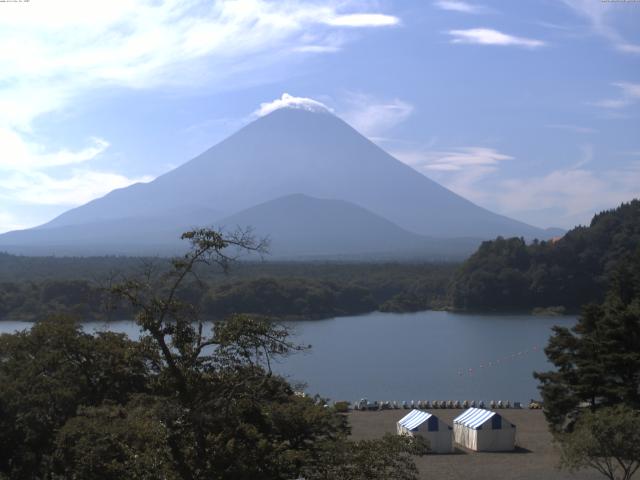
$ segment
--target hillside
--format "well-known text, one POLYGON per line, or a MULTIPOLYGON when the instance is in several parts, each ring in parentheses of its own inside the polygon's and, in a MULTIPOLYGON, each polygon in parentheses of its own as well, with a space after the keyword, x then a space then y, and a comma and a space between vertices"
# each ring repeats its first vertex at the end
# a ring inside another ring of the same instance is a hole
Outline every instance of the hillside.
POLYGON ((493 241, 483 242, 479 249, 458 269, 450 289, 450 299, 455 308, 466 310, 530 309, 540 307, 562 306, 574 312, 584 304, 602 301, 611 274, 619 264, 636 255, 640 255, 640 200, 636 199, 617 208, 595 215, 589 226, 576 227, 559 240, 527 243, 521 238, 498 238, 493 241))
POLYGON ((422 257, 461 260, 471 254, 480 243, 480 239, 450 239, 446 240, 426 237, 404 230, 386 219, 352 203, 340 200, 319 199, 300 194, 293 194, 252 207, 220 221, 220 225, 230 229, 250 225, 257 237, 268 237, 270 241, 269 252, 271 258, 318 258, 339 256, 364 260, 380 257, 422 257))

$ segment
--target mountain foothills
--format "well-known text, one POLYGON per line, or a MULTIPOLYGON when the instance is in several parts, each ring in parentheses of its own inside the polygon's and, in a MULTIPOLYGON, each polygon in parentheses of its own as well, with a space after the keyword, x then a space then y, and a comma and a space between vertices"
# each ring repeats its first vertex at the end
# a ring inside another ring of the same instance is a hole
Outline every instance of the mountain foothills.
POLYGON ((575 312, 584 304, 602 301, 613 272, 622 264, 629 263, 631 259, 640 254, 640 200, 636 199, 613 210, 605 211, 594 216, 589 227, 576 227, 558 240, 526 242, 520 238, 501 238, 483 243, 475 254, 466 261, 456 273, 451 286, 451 303, 455 308, 470 310, 487 310, 502 309, 519 310, 559 306, 575 312))
POLYGON ((441 259, 462 259, 471 254, 478 247, 478 240, 473 238, 456 238, 444 240, 418 235, 402 228, 382 217, 352 203, 341 200, 322 200, 300 194, 295 194, 276 199, 242 211, 221 221, 221 225, 231 227, 250 225, 257 236, 268 238, 270 245, 269 254, 277 257, 290 256, 312 258, 341 257, 371 259, 374 255, 378 258, 418 258, 429 252, 437 252, 441 259))
POLYGON ((192 160, 150 182, 117 190, 63 214, 41 227, 0 235, 0 249, 12 253, 44 255, 137 255, 174 254, 184 250, 178 239, 180 233, 196 226, 259 226, 260 234, 271 235, 273 257, 309 257, 351 255, 421 256, 463 259, 483 240, 501 235, 543 239, 551 237, 552 233, 488 211, 451 192, 393 157, 328 111, 309 111, 297 108, 282 108, 256 120, 192 160))

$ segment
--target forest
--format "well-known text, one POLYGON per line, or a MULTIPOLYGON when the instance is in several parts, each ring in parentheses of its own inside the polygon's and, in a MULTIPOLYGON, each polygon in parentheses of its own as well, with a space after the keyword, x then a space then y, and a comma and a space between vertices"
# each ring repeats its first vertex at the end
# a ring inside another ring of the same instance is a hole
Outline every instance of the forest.
MULTIPOLYGON (((446 304, 448 283, 457 265, 446 263, 345 263, 247 262, 237 261, 226 274, 210 269, 198 268, 196 277, 180 288, 181 298, 196 305, 203 317, 211 319, 223 318, 231 313, 259 314, 282 319, 317 318, 364 313, 376 310, 404 312, 443 308, 446 304)), ((0 319, 34 321, 53 313, 71 315, 87 320, 108 320, 132 318, 133 312, 127 304, 111 297, 109 286, 124 278, 143 276, 151 271, 158 273, 169 270, 171 264, 168 259, 123 257, 25 257, 0 254, 0 319)))
POLYGON ((529 310, 553 307, 560 311, 577 312, 582 305, 601 302, 612 274, 619 265, 626 262, 640 251, 640 200, 634 200, 611 210, 602 212, 594 216, 589 226, 578 226, 558 240, 527 243, 521 238, 500 238, 485 242, 478 249, 455 273, 449 292, 450 305, 459 310, 529 310))
MULTIPOLYGON (((209 319, 220 319, 232 313, 264 315, 280 319, 316 319, 375 311, 410 312, 431 309, 450 309, 462 311, 546 311, 576 313, 582 305, 602 301, 612 272, 640 250, 640 201, 634 200, 615 209, 598 213, 588 226, 578 226, 558 240, 526 242, 523 238, 499 238, 484 243, 465 263, 353 262, 316 262, 236 261, 228 272, 196 267, 194 278, 179 289, 181 298, 195 305, 201 315, 209 319)), ((127 304, 112 297, 109 286, 123 279, 165 272, 171 269, 171 260, 166 258, 110 257, 27 257, 0 253, 0 320, 36 321, 51 313, 71 315, 86 320, 132 319, 133 312, 127 304)))

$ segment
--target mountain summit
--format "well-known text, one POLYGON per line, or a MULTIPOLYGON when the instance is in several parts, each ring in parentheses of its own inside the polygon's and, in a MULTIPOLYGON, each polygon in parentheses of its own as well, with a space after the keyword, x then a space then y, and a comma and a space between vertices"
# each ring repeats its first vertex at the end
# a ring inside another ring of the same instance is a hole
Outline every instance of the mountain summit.
MULTIPOLYGON (((294 194, 348 202, 388 221, 405 231, 424 236, 443 238, 464 237, 487 239, 498 235, 546 238, 548 234, 543 230, 488 211, 459 196, 394 158, 330 112, 319 109, 281 108, 261 117, 192 160, 146 184, 137 184, 117 190, 63 214, 37 229, 0 235, 0 247, 25 243, 44 246, 48 235, 66 228, 92 224, 94 231, 100 231, 100 225, 110 224, 125 244, 127 236, 135 234, 138 239, 149 236, 148 245, 157 245, 165 241, 162 235, 188 224, 211 224, 257 205, 294 194), (146 230, 141 233, 139 225, 144 225, 146 230)), ((333 224, 336 244, 340 242, 340 223, 333 224)), ((67 242, 92 242, 91 237, 80 240, 68 237, 67 242)))

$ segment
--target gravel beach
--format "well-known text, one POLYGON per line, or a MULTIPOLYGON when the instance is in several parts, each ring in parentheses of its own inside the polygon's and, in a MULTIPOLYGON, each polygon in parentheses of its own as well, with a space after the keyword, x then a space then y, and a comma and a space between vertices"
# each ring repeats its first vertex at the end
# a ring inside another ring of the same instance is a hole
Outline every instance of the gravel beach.
MULTIPOLYGON (((572 474, 558 469, 559 459, 559 450, 552 442, 542 411, 525 409, 507 409, 499 411, 505 418, 516 425, 517 429, 516 441, 518 448, 513 452, 498 453, 474 452, 458 448, 454 454, 442 455, 432 454, 415 459, 421 474, 419 478, 445 480, 463 479, 488 480, 504 479, 523 480, 566 480, 577 479, 594 480, 604 478, 595 471, 587 470, 572 474)), ((353 439, 370 439, 379 437, 386 433, 396 433, 396 422, 409 411, 406 410, 387 410, 367 412, 353 411, 349 415, 353 439)), ((455 417, 464 410, 436 409, 430 411, 450 425, 455 417)), ((633 477, 640 478, 640 474, 633 477)))

